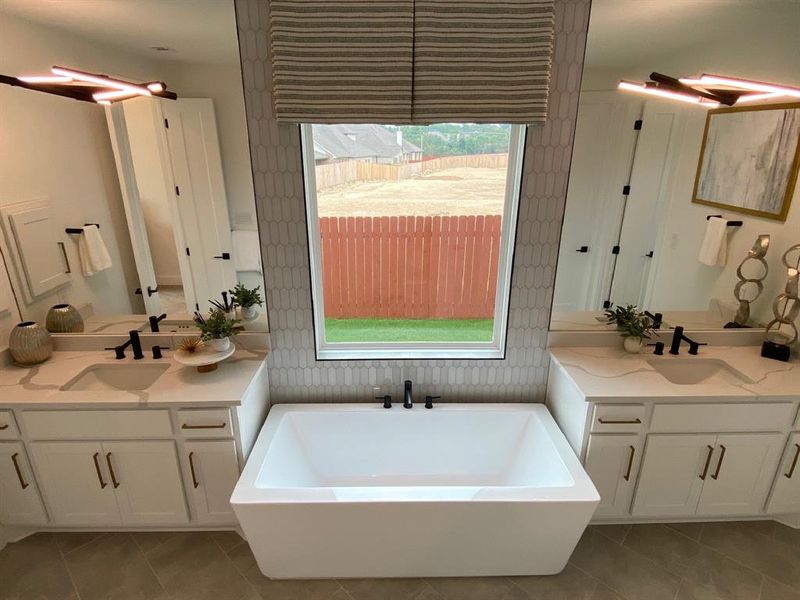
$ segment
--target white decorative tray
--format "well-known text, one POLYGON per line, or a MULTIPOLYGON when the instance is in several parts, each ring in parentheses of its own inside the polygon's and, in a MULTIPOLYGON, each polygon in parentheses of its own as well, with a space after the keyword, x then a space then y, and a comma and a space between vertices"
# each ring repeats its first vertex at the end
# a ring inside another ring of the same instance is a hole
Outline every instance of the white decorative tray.
POLYGON ((208 372, 216 370, 218 363, 230 357, 235 351, 235 347, 232 343, 227 350, 220 352, 215 351, 209 347, 205 347, 199 351, 192 353, 187 352, 183 350, 178 350, 174 353, 174 357, 177 362, 184 365, 196 367, 199 372, 208 372))

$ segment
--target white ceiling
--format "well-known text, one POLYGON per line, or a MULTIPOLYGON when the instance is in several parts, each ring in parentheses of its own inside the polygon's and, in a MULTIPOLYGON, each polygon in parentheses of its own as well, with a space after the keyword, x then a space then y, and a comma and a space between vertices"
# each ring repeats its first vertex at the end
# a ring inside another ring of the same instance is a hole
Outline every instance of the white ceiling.
POLYGON ((96 43, 115 47, 133 54, 155 60, 225 64, 238 63, 239 59, 233 0, 0 0, 0 11, 39 24, 72 32, 96 43), (165 52, 151 50, 152 46, 164 46, 173 50, 165 52))

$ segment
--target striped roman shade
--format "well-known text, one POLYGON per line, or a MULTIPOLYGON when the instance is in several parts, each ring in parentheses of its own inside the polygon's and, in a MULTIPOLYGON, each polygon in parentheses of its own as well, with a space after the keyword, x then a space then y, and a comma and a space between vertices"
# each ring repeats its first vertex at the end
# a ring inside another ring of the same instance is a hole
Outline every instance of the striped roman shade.
POLYGON ((413 123, 458 122, 528 123, 544 122, 546 117, 553 34, 553 0, 415 0, 413 123))
POLYGON ((533 123, 545 121, 553 34, 553 0, 273 0, 269 1, 274 111, 278 121, 317 123, 415 123, 456 122, 533 123))
POLYGON ((273 100, 276 120, 286 122, 331 123, 408 123, 411 119, 412 86, 413 0, 271 0, 269 4, 271 47, 273 71, 273 100))

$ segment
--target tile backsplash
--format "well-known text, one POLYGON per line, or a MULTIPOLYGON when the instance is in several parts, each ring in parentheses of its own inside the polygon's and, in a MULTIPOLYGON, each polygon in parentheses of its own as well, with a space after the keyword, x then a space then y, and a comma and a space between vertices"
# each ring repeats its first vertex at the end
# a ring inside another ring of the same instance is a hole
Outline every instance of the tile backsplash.
POLYGON ((373 385, 381 385, 389 393, 401 397, 403 379, 413 379, 418 398, 426 394, 441 395, 444 401, 543 402, 549 364, 546 342, 579 93, 590 0, 556 0, 555 36, 548 122, 528 128, 511 292, 506 358, 502 360, 427 360, 319 361, 315 358, 299 126, 276 123, 273 117, 268 83, 271 79, 268 37, 268 2, 261 0, 235 0, 249 134, 270 320, 271 348, 268 363, 272 403, 372 401, 373 385))

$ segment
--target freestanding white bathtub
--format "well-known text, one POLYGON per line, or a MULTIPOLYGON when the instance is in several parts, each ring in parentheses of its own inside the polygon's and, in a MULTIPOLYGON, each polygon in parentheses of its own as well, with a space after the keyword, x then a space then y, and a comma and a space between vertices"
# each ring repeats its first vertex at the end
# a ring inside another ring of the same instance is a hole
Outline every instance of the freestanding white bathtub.
POLYGON ((276 405, 270 412, 230 500, 263 574, 275 578, 470 576, 555 574, 562 570, 599 502, 599 495, 546 408, 537 404, 440 404, 430 411, 419 405, 408 411, 401 406, 312 404, 308 405, 276 405))

